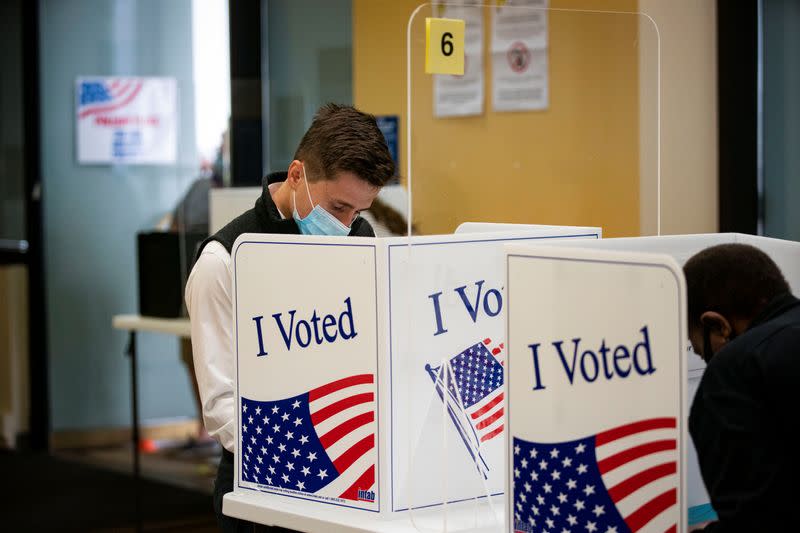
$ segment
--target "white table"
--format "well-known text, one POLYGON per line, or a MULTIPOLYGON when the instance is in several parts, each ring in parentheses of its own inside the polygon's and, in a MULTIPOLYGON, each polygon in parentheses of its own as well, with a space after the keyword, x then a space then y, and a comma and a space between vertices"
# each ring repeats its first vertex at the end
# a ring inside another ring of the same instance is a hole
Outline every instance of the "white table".
POLYGON ((395 517, 382 519, 374 513, 340 509, 331 510, 325 505, 313 504, 277 497, 266 502, 262 495, 255 493, 241 493, 231 492, 224 496, 223 510, 226 515, 270 526, 277 526, 306 532, 351 533, 379 532, 384 533, 437 532, 443 531, 479 533, 495 533, 503 531, 505 498, 501 496, 494 497, 491 506, 485 498, 454 504, 449 504, 446 508, 439 506, 400 513, 395 517))
POLYGON ((127 330, 131 332, 139 331, 156 332, 176 335, 182 337, 189 338, 191 334, 190 322, 188 318, 163 318, 143 316, 134 314, 125 314, 112 316, 112 325, 114 329, 127 330))
POLYGON ((142 531, 140 484, 140 453, 139 449, 140 431, 138 408, 136 336, 137 332, 147 332, 171 334, 183 338, 190 338, 191 334, 190 322, 188 318, 166 318, 150 317, 132 314, 112 316, 112 328, 129 332, 129 341, 125 352, 130 356, 131 372, 132 437, 133 453, 133 466, 135 497, 136 531, 142 531))

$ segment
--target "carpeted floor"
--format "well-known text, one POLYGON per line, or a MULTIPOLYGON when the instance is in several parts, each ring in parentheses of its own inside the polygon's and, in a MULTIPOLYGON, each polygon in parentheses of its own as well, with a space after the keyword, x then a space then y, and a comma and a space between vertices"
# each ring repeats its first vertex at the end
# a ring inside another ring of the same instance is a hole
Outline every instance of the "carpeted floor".
MULTIPOLYGON (((45 455, 0 451, 0 472, 3 488, 0 497, 0 530, 9 532, 48 531, 133 531, 135 526, 134 482, 131 476, 45 455)), ((142 512, 145 531, 183 531, 204 532, 218 531, 209 494, 192 491, 148 480, 141 480, 142 512)))

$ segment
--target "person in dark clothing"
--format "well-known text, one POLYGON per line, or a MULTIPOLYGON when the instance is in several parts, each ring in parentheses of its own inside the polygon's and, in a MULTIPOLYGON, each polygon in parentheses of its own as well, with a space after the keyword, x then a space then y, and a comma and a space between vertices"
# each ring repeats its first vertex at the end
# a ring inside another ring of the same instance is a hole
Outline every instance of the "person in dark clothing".
POLYGON ((744 244, 725 244, 706 249, 692 257, 684 267, 687 284, 689 333, 693 350, 708 363, 690 411, 689 430, 697 451, 701 474, 719 520, 705 526, 705 532, 797 531, 791 514, 798 492, 796 483, 800 476, 800 461, 793 438, 800 430, 795 391, 800 377, 800 301, 791 294, 787 283, 776 264, 761 250, 744 244))
POLYGON ((223 452, 214 489, 214 508, 223 531, 240 532, 264 529, 251 523, 225 516, 222 512, 223 495, 233 490, 234 458, 236 443, 234 377, 235 362, 231 268, 231 251, 236 238, 243 233, 263 233, 356 236, 375 236, 367 221, 358 216, 360 211, 368 209, 382 187, 394 174, 394 164, 384 139, 373 116, 361 112, 352 107, 330 104, 320 109, 301 141, 287 172, 269 174, 264 180, 262 193, 252 208, 235 219, 201 244, 200 252, 186 285, 186 302, 191 321, 194 366, 203 407, 203 418, 208 433, 222 444, 223 452))

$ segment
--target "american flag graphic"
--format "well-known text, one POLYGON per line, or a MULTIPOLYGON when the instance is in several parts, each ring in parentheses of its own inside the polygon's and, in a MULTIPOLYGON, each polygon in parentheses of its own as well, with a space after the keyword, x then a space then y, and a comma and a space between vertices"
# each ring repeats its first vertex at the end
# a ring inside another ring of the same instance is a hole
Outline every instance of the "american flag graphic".
POLYGON ((97 80, 89 81, 81 81, 79 89, 79 96, 78 117, 83 119, 92 115, 103 114, 121 109, 133 101, 141 91, 143 84, 142 80, 132 79, 116 78, 109 83, 97 80))
POLYGON ((488 479, 488 467, 480 451, 484 443, 501 435, 504 429, 504 399, 503 386, 504 380, 502 354, 504 345, 493 346, 490 338, 486 338, 462 351, 437 368, 426 364, 426 370, 429 374, 442 401, 446 402, 449 415, 479 471, 484 477, 488 479))
POLYGON ((241 411, 241 453, 240 480, 261 485, 266 489, 273 488, 348 500, 374 501, 375 471, 375 398, 374 375, 360 374, 339 379, 297 396, 275 401, 258 401, 242 398, 241 411))
POLYGON ((587 438, 559 443, 536 443, 513 437, 513 502, 514 530, 518 532, 558 532, 617 533, 643 531, 660 533, 677 531, 678 466, 676 418, 654 418, 634 422, 607 430, 587 438))

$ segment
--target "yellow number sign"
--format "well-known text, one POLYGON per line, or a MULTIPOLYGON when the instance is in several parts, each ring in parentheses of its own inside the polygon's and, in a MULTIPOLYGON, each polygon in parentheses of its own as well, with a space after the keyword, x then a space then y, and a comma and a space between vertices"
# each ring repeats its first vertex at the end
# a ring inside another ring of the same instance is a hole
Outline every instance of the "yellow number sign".
POLYGON ((426 18, 426 51, 425 72, 431 74, 441 74, 464 75, 464 43, 465 21, 458 19, 434 18, 426 18))

